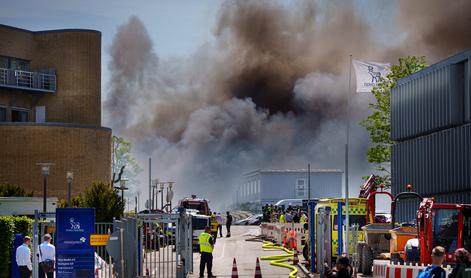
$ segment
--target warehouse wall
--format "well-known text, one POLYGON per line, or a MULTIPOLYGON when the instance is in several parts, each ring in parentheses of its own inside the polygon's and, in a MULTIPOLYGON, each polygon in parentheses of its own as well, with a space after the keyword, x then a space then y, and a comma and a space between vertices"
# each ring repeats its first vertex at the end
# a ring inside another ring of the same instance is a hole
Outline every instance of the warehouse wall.
POLYGON ((392 92, 391 105, 391 138, 396 141, 401 141, 432 133, 433 132, 460 125, 471 121, 470 71, 469 69, 471 64, 468 62, 471 56, 471 51, 467 51, 454 56, 448 59, 400 80, 392 92))

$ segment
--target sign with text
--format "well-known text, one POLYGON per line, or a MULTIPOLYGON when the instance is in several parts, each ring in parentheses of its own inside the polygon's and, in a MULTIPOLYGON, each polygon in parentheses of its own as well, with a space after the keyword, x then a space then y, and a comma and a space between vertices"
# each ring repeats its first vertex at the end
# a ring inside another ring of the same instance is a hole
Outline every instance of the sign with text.
POLYGON ((94 234, 90 236, 90 244, 93 246, 106 246, 107 244, 108 238, 109 240, 110 235, 106 234, 94 234))
POLYGON ((95 208, 58 208, 56 211, 56 224, 57 228, 56 247, 56 278, 94 277, 94 250, 90 243, 90 236, 94 233, 95 219, 95 208))

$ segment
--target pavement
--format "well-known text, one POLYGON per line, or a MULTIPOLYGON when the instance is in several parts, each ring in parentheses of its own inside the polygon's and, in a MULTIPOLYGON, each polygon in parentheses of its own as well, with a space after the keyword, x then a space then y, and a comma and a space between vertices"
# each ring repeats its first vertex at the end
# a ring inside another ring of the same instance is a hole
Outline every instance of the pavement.
MULTIPOLYGON (((249 241, 261 233, 258 226, 231 226, 232 237, 228 238, 224 237, 222 238, 218 237, 213 254, 213 274, 219 277, 231 277, 233 259, 236 258, 239 277, 254 277, 256 262, 256 258, 271 255, 283 254, 283 251, 264 251, 262 248, 262 243, 258 241, 249 241)), ((269 265, 269 261, 260 261, 262 277, 288 277, 289 269, 272 266, 269 265)), ((199 273, 199 269, 200 253, 194 253, 194 259, 193 274, 189 274, 189 278, 198 277, 199 273)), ((299 277, 304 277, 301 271, 297 273, 299 277)), ((223 235, 225 235, 225 227, 223 227, 223 235)), ((207 276, 206 271, 204 276, 207 276)))

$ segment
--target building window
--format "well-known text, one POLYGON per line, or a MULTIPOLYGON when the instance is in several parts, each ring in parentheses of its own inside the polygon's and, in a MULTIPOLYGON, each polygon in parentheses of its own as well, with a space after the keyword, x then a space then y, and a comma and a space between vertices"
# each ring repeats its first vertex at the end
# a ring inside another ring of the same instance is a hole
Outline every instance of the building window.
POLYGON ((7 120, 7 111, 6 107, 0 107, 0 122, 6 122, 7 120))
POLYGON ((0 56, 0 67, 2 68, 6 68, 15 70, 30 71, 30 61, 18 58, 2 56, 0 56))
POLYGON ((297 179, 296 184, 296 198, 302 199, 306 197, 306 179, 297 179))
POLYGON ((25 109, 12 108, 11 117, 11 121, 14 122, 28 122, 29 120, 29 110, 25 109))

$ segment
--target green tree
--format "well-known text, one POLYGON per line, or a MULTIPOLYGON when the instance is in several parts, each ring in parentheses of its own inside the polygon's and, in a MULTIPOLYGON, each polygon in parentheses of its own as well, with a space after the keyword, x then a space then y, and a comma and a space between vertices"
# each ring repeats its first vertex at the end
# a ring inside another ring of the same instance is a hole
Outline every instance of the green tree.
POLYGON ((373 88, 372 93, 375 98, 375 102, 369 104, 372 113, 359 123, 370 133, 371 146, 367 149, 367 158, 369 162, 375 165, 375 168, 382 174, 377 176, 377 183, 383 183, 388 188, 391 184, 390 166, 391 158, 391 147, 394 142, 390 138, 390 109, 391 91, 395 86, 399 79, 416 72, 426 67, 425 57, 408 56, 399 59, 399 63, 391 66, 391 71, 386 78, 382 78, 380 82, 373 88))
POLYGON ((113 135, 112 140, 112 172, 115 179, 117 179, 120 172, 122 166, 125 166, 121 179, 127 179, 128 181, 127 185, 137 185, 138 183, 136 177, 142 172, 142 168, 140 167, 131 153, 131 143, 123 138, 113 135))
MULTIPOLYGON (((123 215, 125 207, 125 202, 121 198, 121 197, 116 189, 110 188, 110 186, 102 183, 95 183, 88 187, 79 195, 71 200, 72 207, 88 207, 95 208, 97 222, 111 222, 115 218, 119 218, 123 215)), ((59 201, 59 207, 66 207, 68 203, 64 200, 59 201)))
POLYGON ((10 184, 6 183, 7 184, 0 184, 0 197, 32 197, 33 195, 33 191, 29 192, 26 192, 25 189, 17 185, 10 184))

